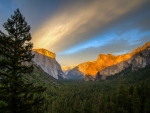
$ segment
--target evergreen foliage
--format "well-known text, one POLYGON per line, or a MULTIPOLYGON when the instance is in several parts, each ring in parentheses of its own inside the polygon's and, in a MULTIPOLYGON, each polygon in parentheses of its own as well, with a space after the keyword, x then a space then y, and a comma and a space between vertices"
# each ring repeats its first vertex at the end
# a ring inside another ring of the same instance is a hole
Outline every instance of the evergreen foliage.
POLYGON ((30 41, 31 40, 31 36, 29 32, 30 31, 30 27, 25 20, 25 19, 18 9, 13 13, 15 14, 10 16, 12 17, 6 21, 3 26, 7 32, 7 34, 4 34, 4 33, 0 31, 0 78, 0 112, 3 113, 32 113, 34 112, 39 113, 41 109, 43 98, 40 97, 40 94, 41 93, 46 89, 40 86, 34 86, 33 83, 25 83, 23 79, 24 79, 25 74, 31 74, 33 70, 33 66, 31 62, 31 61, 34 56, 32 53, 32 49, 33 45, 30 41), (39 94, 37 97, 35 94, 39 94))
POLYGON ((149 77, 150 70, 150 66, 149 66, 136 72, 131 72, 131 69, 129 68, 124 71, 123 72, 113 76, 114 77, 108 77, 106 80, 102 81, 95 82, 91 81, 87 82, 83 81, 62 81, 62 83, 58 85, 54 84, 54 86, 50 85, 46 85, 48 90, 43 94, 46 96, 47 103, 44 104, 47 105, 47 109, 45 109, 44 113, 75 113, 139 113, 149 113, 150 107, 149 108, 150 90, 150 75, 149 77), (124 75, 122 74, 125 73, 124 75))

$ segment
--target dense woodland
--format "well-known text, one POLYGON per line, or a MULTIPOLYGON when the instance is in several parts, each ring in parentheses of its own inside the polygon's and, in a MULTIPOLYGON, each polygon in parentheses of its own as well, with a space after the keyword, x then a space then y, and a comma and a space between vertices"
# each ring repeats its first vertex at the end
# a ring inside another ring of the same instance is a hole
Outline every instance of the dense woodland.
POLYGON ((59 81, 55 79, 54 79, 42 71, 40 71, 40 68, 35 66, 35 69, 32 75, 28 77, 26 75, 27 79, 25 80, 34 82, 35 85, 41 85, 47 88, 47 90, 43 93, 43 97, 45 97, 45 100, 43 108, 42 108, 44 113, 149 113, 150 111, 150 66, 147 67, 143 69, 141 69, 136 72, 132 72, 130 67, 129 68, 118 74, 113 76, 108 77, 106 80, 103 80, 95 82, 91 81, 87 82, 83 81, 59 81))

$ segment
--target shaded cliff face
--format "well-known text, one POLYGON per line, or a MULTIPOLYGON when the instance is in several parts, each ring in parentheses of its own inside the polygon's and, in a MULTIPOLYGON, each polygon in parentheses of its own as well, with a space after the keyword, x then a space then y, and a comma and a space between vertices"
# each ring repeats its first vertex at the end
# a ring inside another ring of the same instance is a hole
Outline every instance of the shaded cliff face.
MULTIPOLYGON (((82 74, 87 81, 88 79, 86 78, 91 78, 91 76, 93 80, 99 78, 98 76, 97 78, 98 71, 103 80, 104 78, 105 80, 106 76, 110 76, 116 74, 120 72, 131 65, 132 65, 132 70, 134 71, 140 68, 146 67, 145 66, 150 64, 149 57, 150 51, 149 53, 150 42, 148 42, 143 46, 139 47, 133 51, 133 52, 121 55, 115 56, 111 54, 103 55, 105 54, 100 54, 95 62, 87 62, 80 64, 76 67, 80 73, 80 77, 82 74)), ((70 73, 74 74, 74 70, 71 70, 70 73)), ((76 72, 77 74, 77 69, 76 72)))
POLYGON ((80 71, 79 71, 78 67, 73 68, 70 72, 69 70, 68 74, 66 75, 67 77, 67 79, 77 79, 75 80, 80 79, 84 79, 83 73, 80 71))
POLYGON ((63 72, 59 64, 56 60, 56 56, 55 53, 53 53, 47 50, 43 49, 33 49, 32 53, 36 55, 35 56, 33 60, 35 64, 36 64, 42 68, 45 72, 57 79, 62 78, 66 78, 66 77, 63 72))
MULTIPOLYGON (((123 61, 119 63, 109 67, 107 67, 99 71, 101 76, 108 76, 114 75, 122 71, 131 65, 131 60, 129 59, 130 60, 123 61)), ((105 77, 105 78, 106 78, 107 77, 105 77)))
POLYGON ((133 56, 131 60, 132 69, 133 71, 137 71, 139 68, 143 68, 147 66, 148 65, 150 65, 150 44, 147 49, 145 49, 138 53, 134 55, 133 56))

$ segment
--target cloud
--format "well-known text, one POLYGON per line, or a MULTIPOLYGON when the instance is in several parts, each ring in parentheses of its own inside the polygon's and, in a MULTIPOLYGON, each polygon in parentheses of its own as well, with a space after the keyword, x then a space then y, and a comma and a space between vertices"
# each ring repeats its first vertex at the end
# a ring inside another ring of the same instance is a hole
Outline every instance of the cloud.
POLYGON ((129 47, 129 44, 127 40, 122 39, 122 40, 114 40, 102 46, 98 47, 93 47, 87 48, 81 51, 76 52, 76 53, 64 55, 57 55, 57 59, 60 64, 63 65, 68 65, 69 63, 69 66, 73 65, 77 65, 84 62, 91 61, 96 61, 97 58, 99 54, 117 53, 126 51, 129 47), (115 41, 115 43, 113 42, 115 41))
POLYGON ((132 52, 132 51, 138 47, 143 45, 147 42, 150 41, 150 33, 148 36, 144 36, 134 40, 134 43, 131 42, 133 41, 129 41, 131 40, 127 38, 115 39, 114 39, 109 42, 108 43, 98 47, 93 47, 87 48, 81 51, 76 52, 76 53, 64 55, 60 54, 61 55, 57 55, 57 59, 60 64, 63 65, 69 66, 73 65, 77 65, 84 62, 91 61, 96 61, 99 54, 106 54, 110 53, 116 55, 128 53, 132 52))
POLYGON ((79 5, 79 3, 75 3, 73 6, 72 4, 69 6, 61 9, 61 11, 57 11, 57 14, 55 14, 49 18, 43 24, 37 31, 33 33, 33 36, 34 48, 37 48, 42 47, 55 52, 57 53, 67 49, 77 44, 82 43, 92 38, 93 36, 102 32, 109 27, 109 25, 115 21, 117 19, 131 10, 134 10, 140 6, 143 2, 142 0, 133 1, 127 0, 121 0, 123 1, 118 0, 108 1, 102 0, 98 1, 94 0, 96 1, 87 2, 86 4, 82 3, 82 5, 79 5))
POLYGON ((119 24, 117 32, 117 35, 120 36, 124 34, 127 34, 125 33, 133 30, 137 30, 138 29, 141 33, 148 32, 150 31, 150 24, 147 23, 150 23, 150 13, 148 14, 143 15, 142 13, 146 13, 148 13, 143 11, 141 14, 140 12, 139 15, 134 15, 134 17, 130 18, 130 19, 125 21, 124 23, 120 24, 119 24), (120 26, 121 29, 119 29, 120 26))

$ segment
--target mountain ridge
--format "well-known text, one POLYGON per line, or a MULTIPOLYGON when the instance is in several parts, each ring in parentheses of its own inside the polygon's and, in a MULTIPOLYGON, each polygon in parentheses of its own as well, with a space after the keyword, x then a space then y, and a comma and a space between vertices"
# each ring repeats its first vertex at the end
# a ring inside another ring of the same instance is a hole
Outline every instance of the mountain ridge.
POLYGON ((32 49, 32 51, 34 51, 38 53, 46 56, 52 58, 56 59, 56 54, 43 48, 38 48, 40 49, 32 49))
MULTIPOLYGON (((111 54, 99 54, 99 55, 96 61, 92 62, 86 62, 82 63, 75 67, 77 68, 75 69, 70 70, 66 76, 69 76, 70 79, 72 74, 74 77, 75 75, 74 73, 78 74, 78 76, 82 76, 83 80, 85 78, 86 80, 87 76, 89 76, 93 77, 93 81, 96 77, 98 72, 99 72, 101 76, 102 74, 102 78, 106 79, 104 78, 107 78, 103 76, 107 76, 113 75, 120 72, 121 71, 128 67, 132 63, 135 65, 135 63, 134 64, 133 61, 133 59, 136 59, 134 62, 137 60, 141 63, 142 63, 142 59, 144 59, 143 57, 141 58, 142 57, 135 55, 145 50, 149 47, 150 47, 150 42, 146 42, 148 43, 145 43, 145 45, 139 47, 134 50, 130 53, 128 53, 116 56, 111 54), (77 71, 78 69, 78 73, 77 71)), ((149 61, 147 59, 147 61, 149 65, 149 61)), ((147 51, 149 53, 150 53, 148 49, 147 51)), ((135 66, 133 66, 135 67, 137 66, 135 66)))

